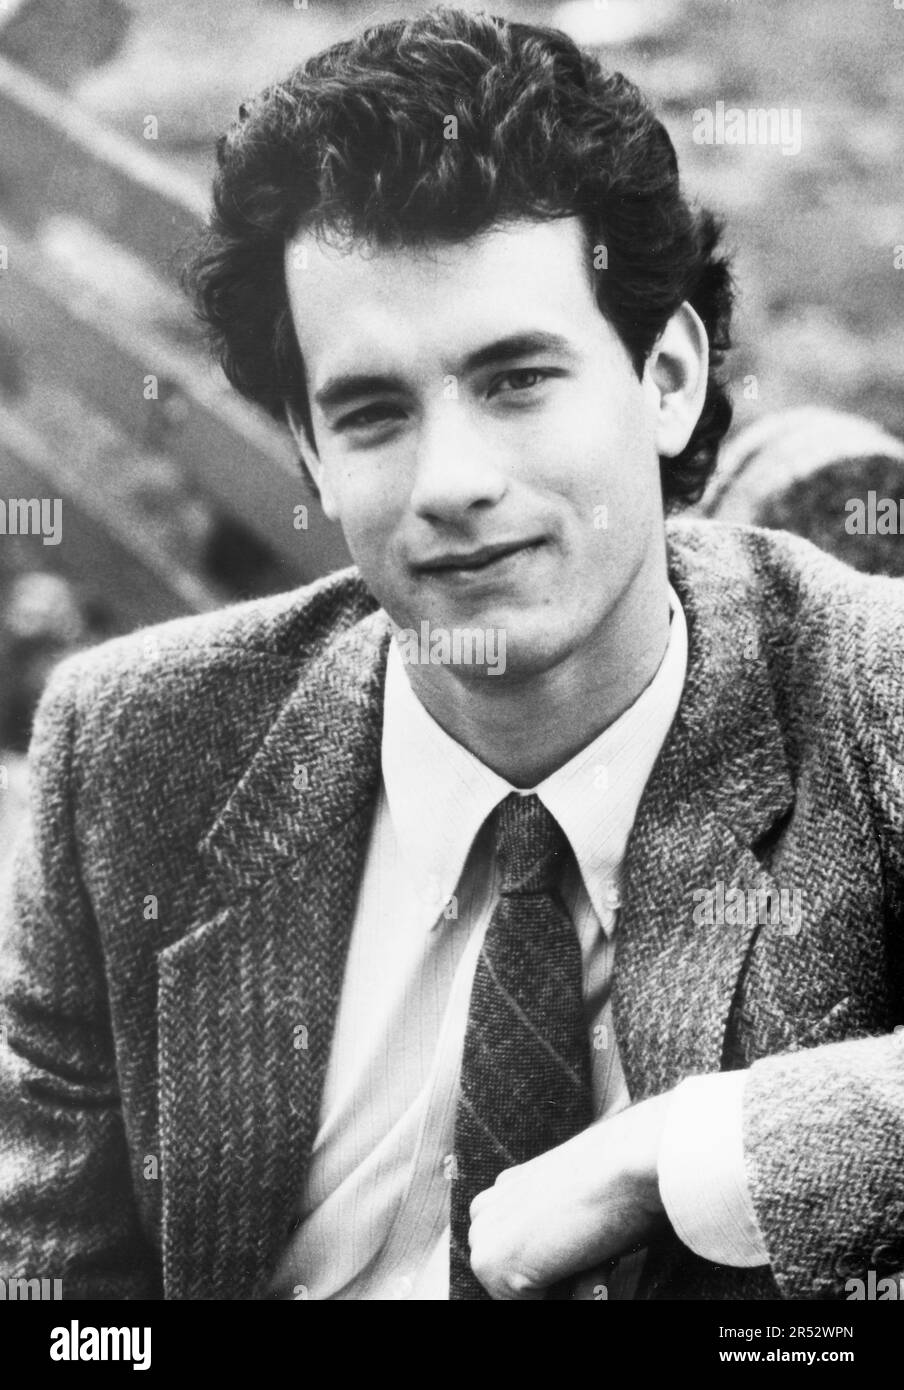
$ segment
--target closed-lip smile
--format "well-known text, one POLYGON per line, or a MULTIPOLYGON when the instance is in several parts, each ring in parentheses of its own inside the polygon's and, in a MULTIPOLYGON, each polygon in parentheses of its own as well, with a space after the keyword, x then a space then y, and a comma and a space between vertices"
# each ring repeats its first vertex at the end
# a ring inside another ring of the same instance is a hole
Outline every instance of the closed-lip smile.
POLYGON ((414 568, 425 571, 470 570, 478 570, 521 550, 535 547, 543 543, 538 539, 495 543, 462 552, 446 552, 419 563, 414 568))

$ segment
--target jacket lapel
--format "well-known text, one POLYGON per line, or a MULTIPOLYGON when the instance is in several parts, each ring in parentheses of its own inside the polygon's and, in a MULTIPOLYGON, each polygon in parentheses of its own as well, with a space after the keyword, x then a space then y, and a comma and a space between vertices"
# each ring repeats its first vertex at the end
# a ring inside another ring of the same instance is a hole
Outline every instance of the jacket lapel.
POLYGON ((793 791, 766 663, 761 614, 750 610, 750 579, 727 568, 722 574, 711 549, 684 542, 677 524, 669 550, 670 577, 688 620, 688 672, 678 711, 642 798, 625 859, 613 992, 614 1022, 628 1087, 634 1101, 670 1088, 687 1075, 722 1069, 733 997, 757 928, 748 911, 736 926, 706 914, 700 897, 703 889, 732 901, 732 889, 779 889, 752 849, 787 814, 793 803, 793 791))
POLYGON ((192 929, 161 955, 159 1000, 165 1292, 171 1299, 237 1299, 261 1296, 294 1217, 314 1136, 355 902, 379 785, 383 679, 389 628, 384 615, 375 612, 339 637, 319 659, 313 660, 200 847, 208 875, 198 896, 203 906, 192 929))

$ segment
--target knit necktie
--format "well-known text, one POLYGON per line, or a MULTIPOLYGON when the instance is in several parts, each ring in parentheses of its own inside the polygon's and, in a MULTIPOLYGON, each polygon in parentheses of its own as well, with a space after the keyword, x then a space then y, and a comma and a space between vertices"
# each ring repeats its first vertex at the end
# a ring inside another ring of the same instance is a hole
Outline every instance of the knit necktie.
POLYGON ((495 850, 501 878, 500 896, 488 927, 475 972, 464 1044, 455 1132, 451 1196, 450 1300, 477 1300, 490 1298, 471 1272, 469 1254, 470 1203, 478 1193, 492 1186, 501 1170, 522 1163, 566 1141, 593 1121, 587 1026, 583 1007, 581 952, 573 924, 555 890, 570 851, 566 837, 536 795, 512 794, 503 802, 497 814, 495 850))

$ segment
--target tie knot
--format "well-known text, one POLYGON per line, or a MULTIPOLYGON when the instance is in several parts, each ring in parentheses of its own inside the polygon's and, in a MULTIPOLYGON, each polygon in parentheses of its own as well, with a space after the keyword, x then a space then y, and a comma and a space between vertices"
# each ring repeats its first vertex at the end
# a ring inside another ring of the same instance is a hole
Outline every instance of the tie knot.
POLYGON ((560 878, 568 847, 567 839, 556 820, 535 794, 524 796, 512 793, 499 805, 496 829, 495 848, 501 875, 501 894, 506 895, 549 892, 560 878))

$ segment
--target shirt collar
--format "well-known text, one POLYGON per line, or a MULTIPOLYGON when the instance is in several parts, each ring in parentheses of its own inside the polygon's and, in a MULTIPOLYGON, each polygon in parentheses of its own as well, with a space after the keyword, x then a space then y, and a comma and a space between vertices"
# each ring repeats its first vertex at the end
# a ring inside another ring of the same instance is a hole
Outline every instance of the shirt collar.
POLYGON ((620 866, 643 791, 678 707, 687 668, 687 631, 684 613, 674 589, 669 585, 670 621, 668 645, 656 674, 634 703, 607 729, 533 789, 515 789, 438 726, 414 693, 396 643, 390 642, 386 674, 381 760, 387 804, 400 854, 425 905, 425 926, 435 925, 440 905, 455 892, 476 834, 496 806, 513 791, 535 791, 569 838, 593 910, 606 931, 611 927, 620 866))

